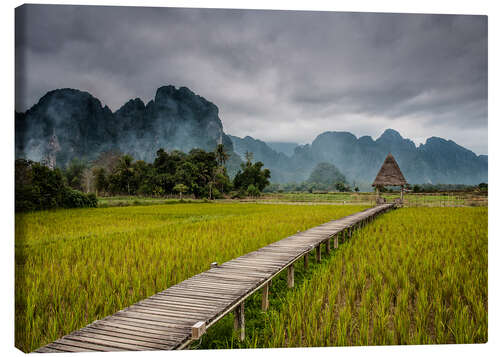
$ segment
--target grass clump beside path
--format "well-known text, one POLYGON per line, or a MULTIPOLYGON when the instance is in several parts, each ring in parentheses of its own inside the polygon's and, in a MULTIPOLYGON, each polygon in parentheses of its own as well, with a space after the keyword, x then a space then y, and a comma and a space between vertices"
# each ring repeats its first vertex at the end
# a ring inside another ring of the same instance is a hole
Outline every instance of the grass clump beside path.
POLYGON ((198 348, 265 347, 294 347, 417 344, 483 343, 487 341, 488 311, 487 288, 487 208, 420 208, 399 209, 383 215, 356 233, 328 258, 304 271, 301 262, 296 263, 296 286, 291 290, 287 289, 285 273, 274 280, 270 290, 270 310, 265 313, 260 311, 260 294, 255 294, 245 303, 247 339, 241 344, 232 330, 232 316, 228 316, 210 329, 198 348))
POLYGON ((210 263, 216 261, 221 263, 254 250, 295 233, 334 219, 340 218, 366 208, 368 206, 288 206, 278 205, 197 203, 142 206, 117 207, 101 209, 73 209, 16 214, 15 268, 15 345, 23 351, 31 351, 91 322, 104 317, 209 268, 210 263))

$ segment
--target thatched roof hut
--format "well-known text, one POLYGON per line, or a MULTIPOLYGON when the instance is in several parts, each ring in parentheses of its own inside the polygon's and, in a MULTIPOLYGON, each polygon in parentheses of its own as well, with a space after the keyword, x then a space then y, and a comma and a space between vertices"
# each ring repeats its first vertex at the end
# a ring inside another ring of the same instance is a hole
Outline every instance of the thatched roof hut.
POLYGON ((394 157, 389 153, 386 158, 375 179, 372 186, 403 186, 407 184, 407 182, 402 173, 394 157))

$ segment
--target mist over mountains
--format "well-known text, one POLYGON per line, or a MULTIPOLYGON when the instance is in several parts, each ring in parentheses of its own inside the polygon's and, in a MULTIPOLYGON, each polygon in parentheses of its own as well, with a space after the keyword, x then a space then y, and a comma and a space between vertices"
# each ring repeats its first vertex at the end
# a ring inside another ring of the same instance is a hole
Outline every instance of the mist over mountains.
POLYGON ((275 182, 299 182, 308 179, 309 175, 316 165, 323 162, 332 163, 346 176, 349 183, 369 187, 389 152, 393 154, 408 182, 413 184, 422 183, 476 184, 488 181, 488 160, 486 155, 477 155, 452 141, 436 137, 428 138, 425 143, 417 147, 413 141, 404 138, 396 131, 388 128, 380 137, 374 140, 369 136, 363 136, 359 138, 348 132, 340 132, 330 131, 319 134, 311 144, 297 146, 290 157, 273 150, 263 142, 247 136, 243 139, 230 136, 234 144, 234 150, 239 153, 247 151, 253 152, 255 160, 262 160, 274 175, 275 182))
POLYGON ((114 113, 89 93, 69 88, 50 91, 24 113, 15 113, 16 156, 44 162, 51 166, 64 167, 74 157, 93 161, 102 151, 115 150, 130 154, 136 159, 152 162, 158 149, 189 151, 195 147, 211 151, 221 141, 231 155, 227 170, 234 175, 246 151, 253 153, 254 160, 261 161, 271 170, 271 181, 277 183, 305 181, 316 165, 323 162, 334 164, 347 178, 348 182, 366 186, 370 184, 388 152, 393 154, 409 183, 439 183, 476 184, 488 181, 488 160, 486 155, 477 155, 450 140, 433 137, 417 147, 410 139, 404 139, 396 130, 388 129, 375 140, 368 136, 357 137, 348 132, 327 131, 319 135, 311 144, 299 145, 292 143, 268 143, 249 137, 241 138, 225 134, 217 106, 185 87, 165 86, 158 88, 155 97, 146 104, 139 98, 130 100, 114 113))

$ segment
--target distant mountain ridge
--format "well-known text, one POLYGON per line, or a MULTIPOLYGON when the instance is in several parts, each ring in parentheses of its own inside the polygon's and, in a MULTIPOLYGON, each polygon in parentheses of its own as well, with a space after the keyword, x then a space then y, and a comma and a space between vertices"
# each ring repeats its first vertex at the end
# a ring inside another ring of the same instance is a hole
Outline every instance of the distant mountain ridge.
POLYGON ((336 166, 347 178, 349 183, 356 182, 367 187, 373 180, 388 153, 392 153, 396 159, 408 182, 413 184, 418 183, 426 183, 475 184, 488 181, 488 160, 487 155, 477 155, 452 141, 436 137, 431 137, 417 147, 413 141, 403 138, 396 130, 388 129, 376 140, 369 136, 364 136, 357 138, 352 133, 330 131, 319 134, 311 144, 301 145, 296 147, 291 157, 280 157, 277 152, 266 146, 264 142, 248 137, 244 139, 230 136, 233 141, 236 152, 253 151, 255 160, 263 161, 266 167, 270 168, 276 182, 305 181, 313 169, 318 163, 327 162, 336 166))
POLYGON ((194 147, 212 151, 220 141, 231 155, 228 170, 234 174, 246 151, 252 152, 255 160, 264 162, 265 166, 271 170, 271 180, 278 183, 306 181, 317 163, 331 163, 343 173, 349 182, 364 183, 368 188, 388 152, 394 155, 409 183, 444 183, 477 184, 488 180, 488 155, 477 155, 450 140, 433 137, 417 147, 410 139, 404 139, 396 130, 388 129, 375 140, 368 136, 357 137, 348 132, 327 131, 319 135, 311 144, 299 145, 292 143, 267 143, 248 136, 244 138, 228 135, 224 131, 217 106, 185 87, 164 86, 157 89, 155 97, 146 104, 139 98, 131 99, 114 112, 89 93, 69 88, 53 90, 44 95, 37 103, 24 113, 15 112, 16 157, 23 157, 36 161, 43 161, 50 165, 63 167, 74 157, 91 160, 97 157, 102 151, 115 150, 130 154, 137 159, 152 161, 158 149, 189 151, 194 147))

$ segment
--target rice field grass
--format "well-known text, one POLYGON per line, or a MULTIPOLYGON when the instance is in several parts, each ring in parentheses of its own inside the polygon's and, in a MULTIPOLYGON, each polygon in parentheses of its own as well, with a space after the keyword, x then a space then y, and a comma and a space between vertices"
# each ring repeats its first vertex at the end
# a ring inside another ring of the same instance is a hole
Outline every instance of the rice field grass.
POLYGON ((340 218, 366 208, 368 206, 328 206, 268 205, 225 203, 186 203, 162 205, 59 210, 16 214, 15 239, 15 345, 23 351, 29 352, 93 321, 104 317, 209 268, 210 263, 216 261, 221 263, 293 234, 298 230, 304 230, 330 220, 340 218))
POLYGON ((292 289, 287 288, 285 275, 274 280, 270 290, 270 309, 265 313, 260 311, 260 293, 256 294, 245 303, 247 339, 240 343, 232 330, 232 316, 228 315, 209 330, 203 341, 192 348, 294 347, 419 344, 486 343, 488 338, 488 299, 487 246, 488 212, 486 207, 437 208, 419 207, 399 209, 383 215, 356 233, 326 259, 304 271, 302 264, 296 263, 296 286, 292 289))

